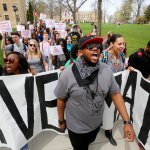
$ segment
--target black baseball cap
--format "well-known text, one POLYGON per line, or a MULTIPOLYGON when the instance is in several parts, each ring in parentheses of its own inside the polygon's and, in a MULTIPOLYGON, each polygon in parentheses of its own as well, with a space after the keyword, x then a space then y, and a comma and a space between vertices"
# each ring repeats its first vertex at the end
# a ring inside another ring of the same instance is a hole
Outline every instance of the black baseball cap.
POLYGON ((97 43, 102 44, 103 40, 103 38, 96 36, 94 36, 90 34, 83 36, 79 41, 78 45, 79 49, 81 49, 86 45, 92 43, 97 43))

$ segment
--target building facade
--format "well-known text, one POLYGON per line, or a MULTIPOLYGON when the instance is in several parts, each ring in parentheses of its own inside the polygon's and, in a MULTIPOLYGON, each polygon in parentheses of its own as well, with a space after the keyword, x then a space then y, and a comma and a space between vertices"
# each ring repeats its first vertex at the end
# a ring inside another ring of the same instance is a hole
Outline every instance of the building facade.
POLYGON ((16 28, 16 25, 19 24, 24 23, 22 24, 26 23, 26 4, 25 0, 0 0, 0 21, 4 21, 9 20, 11 21, 11 24, 13 28, 16 28))
POLYGON ((77 21, 84 22, 97 22, 97 11, 79 11, 76 16, 77 17, 77 21))

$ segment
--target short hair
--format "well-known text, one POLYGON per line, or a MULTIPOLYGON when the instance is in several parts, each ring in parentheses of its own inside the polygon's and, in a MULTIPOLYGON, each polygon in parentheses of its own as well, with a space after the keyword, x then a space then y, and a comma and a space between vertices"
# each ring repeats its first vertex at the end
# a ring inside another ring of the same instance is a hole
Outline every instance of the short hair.
POLYGON ((16 35, 20 37, 20 34, 17 32, 12 32, 11 35, 16 35))

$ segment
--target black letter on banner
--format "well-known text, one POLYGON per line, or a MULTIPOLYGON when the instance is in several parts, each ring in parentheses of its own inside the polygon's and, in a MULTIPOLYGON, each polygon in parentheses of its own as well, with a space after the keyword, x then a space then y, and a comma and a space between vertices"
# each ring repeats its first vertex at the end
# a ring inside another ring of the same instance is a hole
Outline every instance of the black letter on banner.
POLYGON ((0 81, 0 85, 1 91, 0 89, 0 94, 7 107, 17 124, 22 132, 26 138, 27 139, 28 139, 33 136, 34 119, 34 115, 33 102, 33 97, 34 85, 33 87, 34 83, 34 78, 32 77, 26 77, 25 84, 25 94, 27 102, 27 112, 28 120, 27 118, 28 122, 28 127, 27 129, 26 125, 23 120, 13 100, 10 94, 3 81, 1 79, 0 81))
MULTIPOLYGON (((44 84, 52 82, 58 80, 58 73, 50 73, 52 74, 47 74, 39 76, 36 77, 36 81, 39 97, 41 112, 42 128, 43 129, 49 128, 50 129, 54 129, 61 132, 62 131, 58 128, 52 125, 48 124, 48 120, 47 118, 51 116, 47 116, 46 107, 53 108, 53 107, 57 107, 57 99, 54 99, 49 101, 45 101, 45 95, 44 84)), ((48 90, 51 92, 51 89, 48 90)))
POLYGON ((1 129, 0 130, 0 139, 1 143, 3 143, 7 144, 6 140, 1 129))
MULTIPOLYGON (((150 94, 149 95, 147 103, 144 114, 143 119, 143 123, 138 136, 139 140, 145 145, 147 141, 150 128, 150 94)), ((140 85, 146 92, 150 93, 150 88, 150 83, 147 82, 143 79, 141 79, 141 81, 140 85)), ((141 102, 142 104, 142 99, 141 102)))
MULTIPOLYGON (((121 90, 122 80, 122 74, 121 74, 117 76, 115 76, 115 79, 118 84, 121 90)), ((119 113, 117 117, 117 108, 115 106, 114 115, 114 124, 119 118, 119 113)))
POLYGON ((137 72, 131 71, 129 74, 125 87, 123 95, 124 100, 130 104, 130 120, 133 121, 132 115, 133 113, 134 100, 136 87, 137 79, 137 72), (131 92, 132 96, 131 94, 131 100, 128 96, 127 98, 127 93, 129 89, 132 85, 132 94, 131 92))

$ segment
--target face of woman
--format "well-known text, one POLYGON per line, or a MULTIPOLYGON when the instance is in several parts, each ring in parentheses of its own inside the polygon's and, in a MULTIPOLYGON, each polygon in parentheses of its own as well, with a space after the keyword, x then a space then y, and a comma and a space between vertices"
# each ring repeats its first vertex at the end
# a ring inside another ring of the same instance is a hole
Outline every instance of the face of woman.
POLYGON ((36 45, 32 42, 29 43, 30 49, 30 50, 34 52, 36 49, 36 45))
POLYGON ((11 55, 8 55, 6 59, 4 59, 6 70, 8 74, 14 74, 12 75, 19 74, 20 74, 20 67, 18 55, 14 54, 9 54, 11 55))
POLYGON ((11 43, 6 37, 6 43, 7 45, 11 44, 11 43))
POLYGON ((61 45, 62 49, 64 49, 64 45, 63 42, 60 42, 59 45, 61 45))
POLYGON ((124 51, 125 47, 125 41, 123 37, 119 37, 119 39, 118 37, 114 43, 111 43, 112 51, 113 49, 115 53, 119 53, 124 51))

